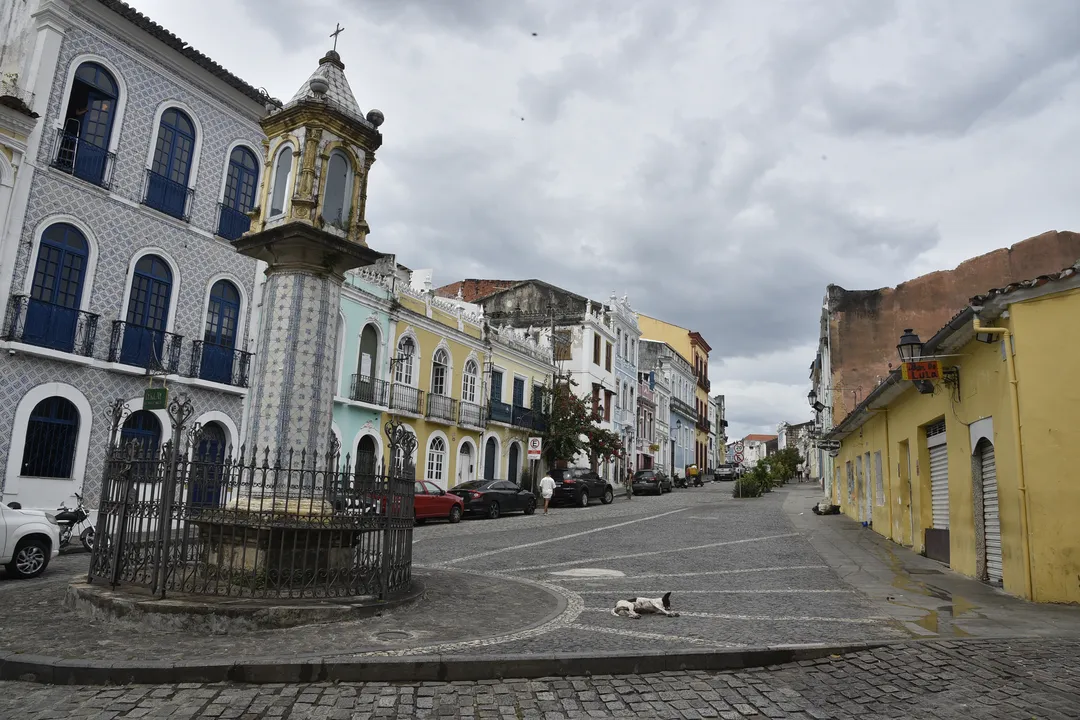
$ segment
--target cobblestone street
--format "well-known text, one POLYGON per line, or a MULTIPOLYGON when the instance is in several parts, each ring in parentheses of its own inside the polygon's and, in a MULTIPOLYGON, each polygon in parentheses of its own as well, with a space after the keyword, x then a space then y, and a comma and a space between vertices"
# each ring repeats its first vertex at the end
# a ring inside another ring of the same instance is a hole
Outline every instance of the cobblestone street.
POLYGON ((946 720, 952 718, 1062 720, 1080 715, 1080 643, 1066 642, 988 640, 961 642, 937 641, 891 647, 844 657, 734 673, 666 673, 656 675, 396 685, 382 683, 246 686, 224 685, 143 686, 94 688, 5 683, 0 698, 0 718, 46 720, 63 717, 77 720, 154 717, 242 720, 269 718, 347 720, 353 718, 661 718, 890 719, 920 718, 946 720))
MULTIPOLYGON (((589 717, 950 718, 1067 718, 1080 716, 1080 621, 1068 608, 1036 608, 997 594, 980 598, 1000 608, 968 607, 964 612, 995 632, 980 639, 957 639, 960 627, 948 624, 930 640, 915 644, 904 617, 890 614, 890 604, 845 583, 818 549, 823 531, 850 522, 843 518, 792 518, 803 501, 795 491, 781 491, 753 501, 732 500, 728 484, 705 488, 539 515, 417 527, 414 548, 415 571, 433 589, 421 604, 364 621, 204 637, 160 627, 88 619, 59 605, 67 581, 85 571, 86 554, 63 555, 43 578, 26 582, 0 580, 5 626, 2 649, 61 657, 194 660, 326 658, 328 662, 361 661, 367 656, 452 656, 676 651, 875 640, 905 641, 885 648, 761 670, 448 683, 72 687, 17 683, 0 683, 0 718, 332 718, 375 717, 571 718, 589 717), (618 599, 669 592, 680 618, 649 616, 634 621, 610 613, 618 599), (1043 634, 1041 639, 1009 640, 1008 613, 1025 616, 1017 635, 1043 634)), ((941 576, 958 587, 967 580, 941 576)))

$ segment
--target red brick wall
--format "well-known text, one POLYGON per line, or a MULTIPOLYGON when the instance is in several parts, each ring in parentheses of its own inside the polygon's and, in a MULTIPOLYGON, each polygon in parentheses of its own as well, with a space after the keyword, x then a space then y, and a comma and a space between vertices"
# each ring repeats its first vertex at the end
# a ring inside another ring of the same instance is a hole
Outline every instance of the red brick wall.
POLYGON ((829 286, 831 363, 834 394, 834 423, 838 423, 889 373, 889 364, 898 365, 896 346, 904 329, 912 327, 925 343, 965 306, 971 297, 1011 283, 1059 271, 1074 264, 1080 257, 1080 233, 1050 231, 1015 244, 965 261, 952 270, 934 272, 890 288, 865 291, 849 291, 837 286, 829 286))
POLYGON ((518 281, 481 279, 467 279, 435 289, 435 295, 454 299, 461 290, 463 301, 471 303, 495 293, 512 287, 518 281))

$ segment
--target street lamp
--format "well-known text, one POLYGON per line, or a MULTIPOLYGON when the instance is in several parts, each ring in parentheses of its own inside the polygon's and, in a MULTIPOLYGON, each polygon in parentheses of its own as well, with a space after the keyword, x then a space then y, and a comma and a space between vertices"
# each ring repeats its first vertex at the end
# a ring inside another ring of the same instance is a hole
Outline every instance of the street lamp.
POLYGON ((809 405, 814 406, 817 400, 817 395, 816 390, 812 388, 809 392, 807 396, 808 401, 809 405))
POLYGON ((897 347, 901 362, 911 362, 916 358, 922 356, 923 344, 918 335, 913 332, 913 329, 905 329, 897 347))

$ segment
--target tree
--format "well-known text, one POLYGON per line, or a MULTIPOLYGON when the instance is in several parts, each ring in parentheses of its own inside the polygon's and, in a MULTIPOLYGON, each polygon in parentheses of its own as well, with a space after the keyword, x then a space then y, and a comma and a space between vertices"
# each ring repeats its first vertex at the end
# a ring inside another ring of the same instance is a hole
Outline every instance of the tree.
POLYGON ((596 425, 602 418, 587 405, 585 400, 574 394, 573 387, 577 384, 571 379, 556 384, 554 388, 543 388, 543 403, 546 410, 546 428, 543 433, 543 454, 549 466, 553 466, 560 462, 571 462, 581 452, 587 453, 593 462, 610 460, 623 454, 622 442, 617 435, 596 425))

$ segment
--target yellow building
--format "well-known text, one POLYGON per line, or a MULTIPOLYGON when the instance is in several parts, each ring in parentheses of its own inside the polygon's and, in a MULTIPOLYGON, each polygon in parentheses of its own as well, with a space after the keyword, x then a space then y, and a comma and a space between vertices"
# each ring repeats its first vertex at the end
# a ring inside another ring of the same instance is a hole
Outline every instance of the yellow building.
POLYGON ((699 333, 667 322, 639 314, 638 321, 642 339, 666 342, 680 354, 693 367, 697 382, 695 395, 697 418, 695 434, 695 462, 702 472, 710 470, 708 458, 710 423, 708 416, 709 396, 711 385, 708 374, 710 346, 699 333))
POLYGON ((1080 363, 1080 336, 1075 332, 1080 311, 1080 262, 1060 273, 994 290, 977 298, 923 346, 918 356, 939 359, 942 379, 911 381, 895 371, 826 437, 842 443, 835 463, 834 498, 845 514, 870 525, 882 535, 949 564, 960 573, 1003 586, 1005 592, 1039 602, 1080 603, 1080 481, 1080 442, 1080 389, 1074 379, 1080 363))
MULTIPOLYGON (((491 328, 488 334, 491 356, 491 365, 486 377, 489 394, 489 406, 487 430, 484 441, 483 478, 502 478, 520 484, 525 470, 530 467, 527 458, 527 437, 541 435, 543 419, 540 414, 543 396, 540 389, 550 386, 555 368, 552 363, 550 346, 543 347, 525 333, 506 326, 500 329, 491 328)), ((532 483, 538 482, 539 478, 532 476, 532 483)))
MULTIPOLYGON (((445 489, 478 476, 481 471, 480 442, 485 429, 484 370, 489 361, 481 319, 429 294, 398 287, 390 315, 390 349, 393 366, 390 373, 389 410, 384 416, 393 415, 403 422, 417 437, 417 449, 410 460, 416 471, 416 477, 430 480, 445 489)), ((399 467, 404 458, 394 458, 399 467)))

